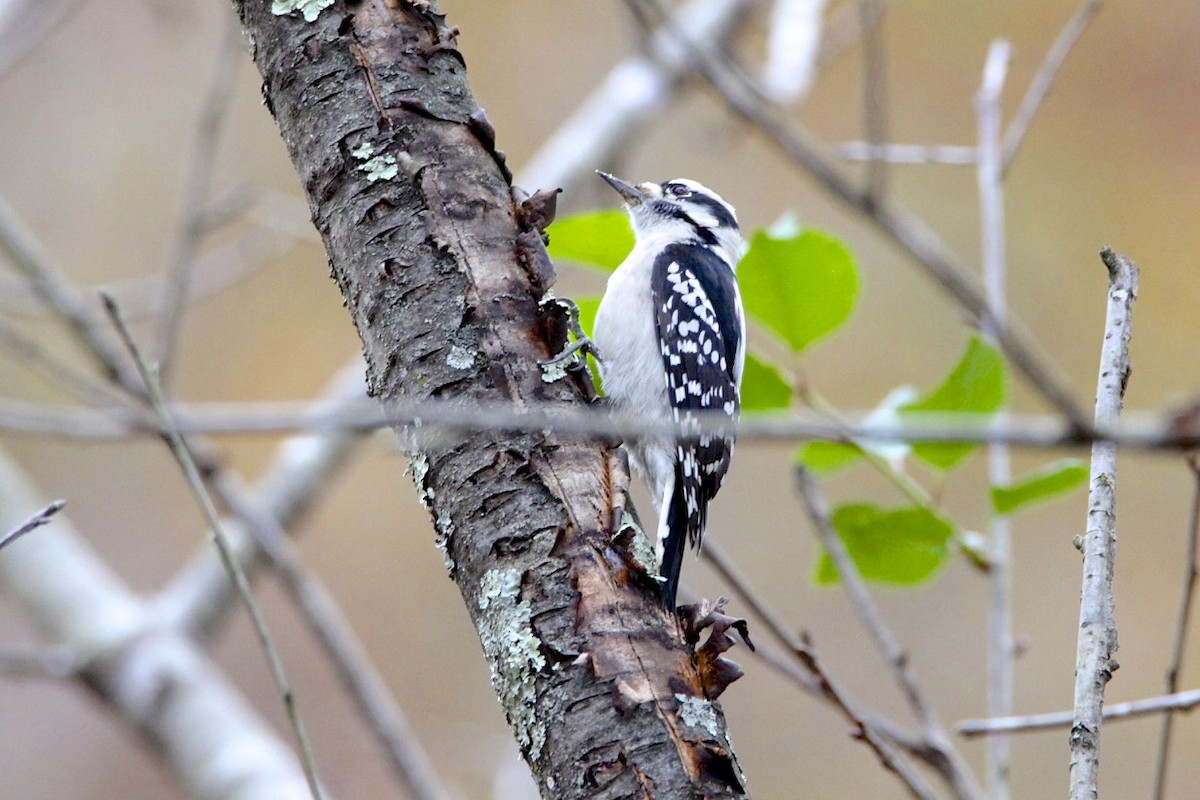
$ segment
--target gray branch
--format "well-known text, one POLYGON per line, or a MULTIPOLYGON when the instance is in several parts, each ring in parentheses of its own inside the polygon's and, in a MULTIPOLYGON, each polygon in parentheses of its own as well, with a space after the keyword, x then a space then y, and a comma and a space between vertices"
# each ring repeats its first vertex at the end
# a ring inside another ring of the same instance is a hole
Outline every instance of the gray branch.
MULTIPOLYGON (((1101 442, 1093 445, 1091 462, 1086 533, 1076 541, 1083 553, 1083 570, 1074 695, 1074 717, 1070 737, 1070 800, 1094 800, 1098 795, 1098 779, 1100 732, 1105 688, 1118 664, 1112 659, 1117 647, 1117 634, 1113 615, 1114 599, 1112 586, 1116 544, 1116 446, 1101 442)), ((1111 426, 1119 416, 1130 371, 1129 349, 1132 305, 1138 290, 1138 270, 1129 260, 1107 248, 1100 254, 1109 274, 1109 297, 1100 363, 1094 422, 1101 426, 1111 426)))

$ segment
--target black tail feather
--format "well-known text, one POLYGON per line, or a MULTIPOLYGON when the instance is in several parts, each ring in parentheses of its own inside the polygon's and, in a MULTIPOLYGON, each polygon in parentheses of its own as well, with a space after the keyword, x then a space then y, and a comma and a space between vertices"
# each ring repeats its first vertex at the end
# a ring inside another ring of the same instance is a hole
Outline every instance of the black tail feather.
POLYGON ((663 558, 659 573, 666 579, 661 585, 661 599, 665 608, 673 612, 676 607, 676 598, 684 553, 687 548, 686 522, 687 518, 686 500, 677 482, 666 510, 668 535, 663 545, 663 558))

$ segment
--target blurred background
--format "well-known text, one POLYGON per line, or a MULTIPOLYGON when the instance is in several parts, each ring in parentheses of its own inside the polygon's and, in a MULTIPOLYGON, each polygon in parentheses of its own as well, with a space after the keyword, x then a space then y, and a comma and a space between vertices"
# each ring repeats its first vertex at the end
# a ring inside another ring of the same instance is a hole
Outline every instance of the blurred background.
MULTIPOLYGON (((1200 187, 1200 18, 1193 2, 1105 3, 1061 70, 1005 183, 1010 306, 1090 415, 1108 282, 1096 251, 1109 244, 1142 267, 1127 409, 1158 412, 1192 402, 1200 385, 1196 358, 1200 187)), ((84 288, 111 287, 135 309, 176 248, 190 157, 215 71, 229 51, 231 9, 222 2, 111 1, 11 4, 16 14, 49 15, 48 30, 8 34, 4 46, 30 41, 0 72, 0 192, 68 277, 84 288)), ((489 681, 487 665, 390 434, 377 434, 327 481, 296 533, 303 558, 327 583, 385 677, 453 797, 512 799, 534 796, 489 681)), ((248 56, 241 54, 218 140, 209 194, 214 206, 245 212, 219 224, 199 245, 200 256, 217 252, 183 323, 170 389, 180 402, 312 399, 359 352, 357 341, 248 56)), ((699 83, 688 85, 603 166, 633 180, 692 177, 720 190, 750 230, 787 214, 842 238, 855 253, 863 287, 850 324, 804 356, 805 378, 841 409, 867 409, 901 383, 928 390, 949 370, 970 333, 961 311, 903 254, 795 169, 699 83)), ((443 0, 476 92, 516 173, 613 67, 636 53, 642 36, 624 3, 443 0)), ((1008 120, 1058 32, 1080 5, 1074 0, 900 0, 889 5, 883 29, 891 142, 969 145, 976 139, 973 101, 989 42, 1010 39, 1013 55, 1002 103, 1008 120)), ((817 547, 791 483, 792 443, 740 445, 731 476, 711 512, 709 531, 791 626, 811 633, 827 670, 862 704, 909 723, 906 707, 840 589, 815 589, 810 579, 817 547)), ((168 452, 157 440, 88 441, 0 429, 0 444, 46 495, 67 498, 69 518, 135 592, 156 593, 204 539, 203 520, 168 452)), ((70 681, 0 674, 0 767, 7 797, 183 797, 174 780, 131 731, 70 681)), ((1107 700, 1119 702, 1162 693, 1181 588, 1193 478, 1179 457, 1128 453, 1120 464, 1116 616, 1122 649, 1107 700)), ((906 796, 834 712, 738 649, 747 676, 721 699, 754 796, 829 798, 906 796)), ((1084 493, 1018 515, 1014 524, 1015 631, 1024 651, 1016 666, 1016 711, 1027 714, 1071 706, 1081 560, 1071 541, 1086 522, 1084 493)), ((930 584, 914 590, 874 590, 944 723, 985 715, 986 580, 961 559, 954 559, 930 584)), ((270 575, 256 583, 310 729, 321 774, 337 798, 397 796, 387 765, 307 630, 270 575)), ((924 218, 970 265, 979 263, 977 179, 969 166, 892 166, 889 191, 897 204, 924 218)), ((863 138, 860 47, 854 44, 821 70, 810 94, 787 112, 829 144, 863 138)), ((1101 786, 1107 797, 1140 798, 1150 793, 1159 721, 1151 716, 1104 727, 1101 786)), ((211 640, 214 658, 260 711, 283 730, 284 715, 245 614, 238 610, 211 640)), ((1061 797, 1067 781, 1067 731, 1013 736, 1013 797, 1061 797)), ((37 309, 11 267, 1 263, 3 320, 82 369, 90 365, 59 324, 37 309)), ((988 511, 985 459, 980 454, 938 490, 947 513, 965 527, 986 528, 988 511)), ((1200 725, 1184 716, 1177 723, 1168 796, 1200 794, 1200 725)), ((9 352, 0 355, 0 394, 40 404, 68 401, 9 352)), ((240 434, 219 438, 220 454, 251 481, 262 471, 279 439, 240 434)), ((884 479, 860 467, 825 482, 829 500, 899 501, 884 479)), ((735 58, 757 73, 770 20, 764 3, 733 40, 735 58)), ((0 602, 0 642, 36 644, 40 633, 16 607, 0 602)), ((614 205, 602 182, 584 180, 561 198, 560 212, 614 205)), ((564 265, 558 294, 598 294, 604 276, 564 265)), ((706 597, 728 592, 705 564, 688 563, 684 583, 706 597)), ((1050 410, 1018 379, 1011 392, 1016 412, 1050 410)), ((1063 453, 1015 452, 1017 476, 1063 453)), ((132 313, 134 334, 149 340, 159 328, 154 315, 132 313)), ((1181 689, 1200 681, 1195 643, 1186 652, 1181 689)), ((983 742, 957 742, 982 775, 983 742)))

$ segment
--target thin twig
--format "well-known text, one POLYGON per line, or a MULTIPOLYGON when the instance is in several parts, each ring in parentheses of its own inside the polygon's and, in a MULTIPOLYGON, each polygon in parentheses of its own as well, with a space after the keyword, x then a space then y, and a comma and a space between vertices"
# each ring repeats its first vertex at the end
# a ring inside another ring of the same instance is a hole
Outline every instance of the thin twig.
POLYGON ((922 733, 930 748, 936 751, 941 759, 939 771, 958 798, 983 798, 983 793, 962 758, 953 747, 936 713, 924 697, 908 657, 884 622, 840 537, 833 528, 827 508, 814 479, 805 467, 797 467, 795 471, 796 485, 806 507, 819 541, 833 563, 856 612, 888 666, 906 701, 921 725, 922 733))
MULTIPOLYGON (((417 439, 434 441, 466 431, 537 431, 549 429, 568 434, 678 435, 680 430, 672 421, 656 421, 628 414, 607 414, 605 409, 560 409, 465 405, 434 398, 415 402, 396 402, 388 418, 370 401, 344 406, 337 410, 317 409, 301 401, 262 401, 223 403, 182 403, 175 406, 177 431, 186 434, 230 435, 296 433, 317 434, 380 430, 392 424, 412 425, 417 439)), ((1001 417, 971 414, 929 414, 902 422, 870 420, 871 411, 846 411, 840 423, 816 413, 800 412, 745 417, 736 426, 738 439, 765 441, 853 441, 861 443, 927 442, 984 444, 1001 441, 1017 447, 1040 449, 1079 448, 1101 441, 1132 450, 1175 453, 1200 447, 1200 428, 1193 422, 1195 409, 1189 407, 1167 413, 1136 412, 1112 427, 1079 432, 1057 416, 1038 414, 1006 414, 1001 417)), ((136 435, 162 436, 161 424, 142 415, 119 409, 100 411, 67 405, 39 404, 0 397, 0 428, 20 433, 95 440, 121 439, 136 435)), ((696 432, 728 433, 735 428, 724 415, 698 413, 696 432)))
MULTIPOLYGON (((996 718, 964 720, 955 725, 957 733, 969 737, 998 733, 1015 733, 1042 730, 1049 728, 1071 726, 1074 718, 1074 711, 1061 711, 1042 714, 996 718)), ((1149 698, 1106 706, 1103 710, 1104 721, 1127 719, 1154 713, 1180 711, 1188 712, 1200 705, 1200 690, 1191 690, 1169 695, 1149 698)))
MULTIPOLYGON (((4 552, 0 560, 0 580, 8 605, 19 609, 44 632, 47 639, 69 649, 64 665, 77 665, 76 679, 117 717, 131 726, 178 780, 184 795, 199 800, 229 800, 229 787, 237 787, 246 796, 293 800, 309 796, 300 764, 294 754, 244 696, 191 640, 156 624, 146 603, 115 574, 71 523, 68 513, 62 512, 53 525, 4 552)), ((11 509, 41 504, 45 500, 22 472, 0 448, 0 520, 9 527, 11 509)))
MULTIPOLYGON (((1112 657, 1117 649, 1116 625, 1113 616, 1114 599, 1112 587, 1115 557, 1116 531, 1115 491, 1117 464, 1115 445, 1101 442, 1092 447, 1086 532, 1078 543, 1083 555, 1083 561, 1074 699, 1074 717, 1070 738, 1070 800, 1094 800, 1098 792, 1099 751, 1104 689, 1117 666, 1112 657)), ((1095 424, 1112 425, 1119 416, 1130 371, 1129 344, 1132 305, 1138 290, 1138 270, 1129 260, 1106 248, 1100 253, 1109 275, 1108 300, 1096 396, 1095 424)))
MULTIPOLYGON (((871 146, 879 146, 888 140, 886 80, 886 65, 883 46, 882 25, 883 12, 882 0, 858 0, 863 57, 862 95, 866 139, 871 146)), ((888 168, 887 161, 868 159, 866 167, 865 196, 873 203, 881 202, 886 195, 888 168)))
MULTIPOLYGON (((1005 218, 1000 148, 1001 114, 1000 102, 1010 57, 1010 47, 1007 41, 998 38, 990 46, 975 103, 978 134, 977 182, 980 200, 981 250, 985 290, 992 320, 1001 324, 1007 319, 1005 218)), ((998 717, 1012 714, 1014 643, 1012 625, 1012 555, 1010 521, 1008 515, 993 515, 991 519, 988 553, 989 569, 987 680, 987 706, 989 715, 998 717)), ((987 740, 986 782, 991 800, 1006 800, 1009 795, 1010 748, 1008 738, 994 735, 987 740)), ((1008 486, 1011 482, 1010 448, 1004 443, 992 443, 988 448, 988 478, 990 486, 1008 486)), ((982 329, 983 337, 995 344, 994 326, 989 323, 982 329)))
POLYGON ((835 146, 833 152, 837 157, 854 161, 885 161, 892 164, 922 164, 974 165, 977 159, 976 148, 968 146, 940 145, 932 144, 919 145, 901 144, 874 144, 862 141, 849 141, 835 146))
POLYGON ((803 665, 817 678, 820 692, 846 719, 852 725, 852 736, 861 739, 875 752, 884 768, 894 773, 906 787, 912 796, 926 800, 932 800, 937 796, 928 783, 905 758, 901 758, 894 744, 878 734, 862 717, 851 700, 843 693, 824 670, 817 658, 810 640, 806 636, 795 652, 803 665))
POLYGON ((1029 127, 1041 104, 1047 95, 1060 68, 1074 45, 1100 7, 1100 0, 1088 0, 1062 30, 1044 59, 1028 89, 1004 137, 1002 173, 1006 172, 1013 161, 1029 127))
POLYGON ((705 540, 700 552, 702 558, 712 566, 739 598, 749 606, 753 615, 766 625, 768 630, 784 648, 790 651, 798 651, 802 646, 800 639, 791 631, 789 627, 768 605, 759 595, 718 545, 710 537, 705 540))
POLYGON ((321 800, 324 796, 317 773, 310 743, 282 662, 267 628, 266 623, 244 572, 241 568, 226 536, 212 499, 205 487, 195 460, 185 441, 173 425, 172 416, 153 368, 146 363, 122 319, 118 307, 110 297, 103 296, 105 308, 137 368, 151 405, 162 421, 168 444, 209 524, 214 541, 248 611, 258 638, 267 660, 273 680, 282 700, 297 743, 309 788, 314 800, 321 800))
MULTIPOLYGON (((605 163, 627 143, 640 128, 640 123, 661 112, 694 67, 694 57, 687 49, 679 47, 664 25, 662 30, 652 34, 646 54, 633 57, 618 64, 518 173, 517 183, 528 188, 570 187, 581 175, 592 176, 597 165, 605 163)), ((673 25, 687 32, 690 40, 722 41, 734 32, 753 4, 747 0, 692 0, 672 16, 673 25)))
MULTIPOLYGON (((1190 512, 1189 531, 1185 561, 1185 571, 1179 607, 1177 612, 1171 659, 1167 668, 1165 692, 1172 695, 1177 691, 1186 645, 1197 579, 1200 574, 1200 463, 1196 454, 1192 454, 1187 462, 1195 484, 1190 512)), ((1174 720, 1173 709, 1167 709, 1163 715, 1156 759, 1153 798, 1161 800, 1166 796, 1167 771, 1174 720)))
POLYGON ((417 800, 445 800, 449 795, 439 782, 437 775, 406 719, 349 623, 321 581, 304 567, 278 518, 244 486, 228 484, 237 477, 226 471, 214 479, 222 486, 221 495, 240 504, 230 510, 254 530, 255 540, 269 557, 273 570, 281 579, 323 647, 349 694, 353 698, 408 792, 417 800))
POLYGON ((23 536, 50 522, 53 516, 64 508, 66 504, 65 500, 55 500, 21 524, 2 537, 0 537, 0 550, 23 536))
MULTIPOLYGON (((257 272, 297 243, 311 239, 288 220, 299 214, 299 205, 282 198, 267 204, 260 200, 244 214, 249 228, 197 257, 193 269, 187 300, 189 306, 217 295, 257 272)), ((117 280, 95 286, 77 285, 77 291, 88 298, 102 291, 112 295, 119 303, 128 322, 149 316, 159 316, 163 313, 162 302, 169 278, 161 272, 117 280)), ((36 303, 37 295, 28 278, 2 271, 0 275, 0 310, 14 316, 44 318, 49 315, 44 307, 36 303)), ((228 201, 219 210, 230 213, 232 205, 249 205, 239 201, 228 201)), ((205 223, 210 229, 214 221, 210 219, 205 223)))
MULTIPOLYGON (((956 256, 924 223, 886 203, 877 203, 854 186, 822 152, 822 148, 807 132, 785 121, 762 100, 759 93, 747 88, 745 77, 722 56, 712 57, 708 49, 686 42, 698 55, 697 69, 731 111, 755 127, 792 162, 818 180, 832 195, 872 223, 891 240, 903 247, 954 300, 981 323, 990 317, 986 300, 956 256)), ((996 325, 997 342, 1013 364, 1043 396, 1048 402, 1063 414, 1075 430, 1085 432, 1091 427, 1056 370, 1049 367, 1037 353, 1027 334, 1010 319, 1008 325, 996 325)), ((645 6, 663 13, 656 0, 626 0, 641 16, 645 6)))
POLYGON ((20 363, 46 380, 48 384, 67 392, 78 400, 91 405, 114 408, 136 413, 134 402, 129 396, 118 391, 90 375, 80 371, 50 351, 39 341, 26 336, 0 319, 0 348, 6 351, 20 363))
POLYGON ((7 254, 19 271, 27 277, 36 293, 46 306, 53 310, 85 347, 107 377, 115 380, 136 396, 140 394, 140 384, 135 370, 120 356, 120 352, 87 299, 65 279, 43 251, 39 242, 4 199, 0 196, 0 252, 7 254))
MULTIPOLYGON (((752 614, 765 624, 772 636, 782 644, 789 657, 765 644, 760 644, 753 652, 755 656, 808 693, 830 700, 821 684, 821 677, 813 673, 799 653, 805 646, 800 638, 792 633, 784 621, 770 607, 720 549, 708 537, 701 551, 702 555, 728 584, 735 594, 749 605, 752 614)), ((855 714, 865 725, 903 751, 937 769, 945 762, 939 753, 923 738, 899 726, 889 719, 867 711, 856 710, 855 714)))
POLYGON ((169 261, 157 342, 157 358, 160 380, 168 384, 182 326, 183 311, 187 304, 191 277, 208 215, 207 203, 212 182, 222 123, 233 93, 237 68, 243 57, 244 46, 240 25, 233 15, 227 15, 226 29, 217 53, 216 66, 201 107, 195 130, 192 153, 185 174, 182 208, 183 218, 177 230, 169 261))

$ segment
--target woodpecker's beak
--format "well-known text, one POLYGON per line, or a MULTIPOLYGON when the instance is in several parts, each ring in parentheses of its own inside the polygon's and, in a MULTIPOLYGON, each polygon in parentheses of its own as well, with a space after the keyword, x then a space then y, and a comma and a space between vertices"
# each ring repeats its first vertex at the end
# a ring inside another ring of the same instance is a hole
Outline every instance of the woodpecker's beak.
POLYGON ((642 190, 610 174, 597 170, 597 174, 612 186, 622 197, 630 207, 639 205, 646 200, 647 196, 642 190))

